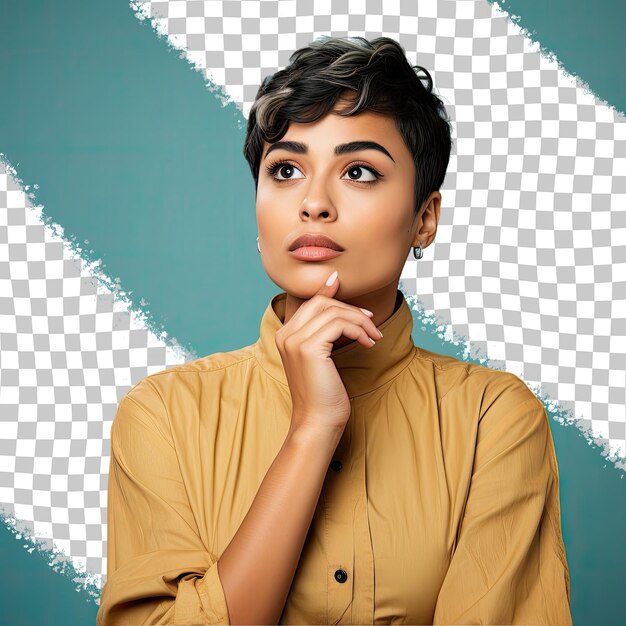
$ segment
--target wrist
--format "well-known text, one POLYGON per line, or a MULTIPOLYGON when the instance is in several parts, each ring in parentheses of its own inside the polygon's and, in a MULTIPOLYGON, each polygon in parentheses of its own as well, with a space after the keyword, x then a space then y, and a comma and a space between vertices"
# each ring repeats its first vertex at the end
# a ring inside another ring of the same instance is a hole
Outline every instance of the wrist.
POLYGON ((296 444, 306 446, 327 447, 332 455, 341 438, 346 426, 340 427, 311 424, 302 424, 295 426, 292 424, 287 434, 286 439, 296 444))

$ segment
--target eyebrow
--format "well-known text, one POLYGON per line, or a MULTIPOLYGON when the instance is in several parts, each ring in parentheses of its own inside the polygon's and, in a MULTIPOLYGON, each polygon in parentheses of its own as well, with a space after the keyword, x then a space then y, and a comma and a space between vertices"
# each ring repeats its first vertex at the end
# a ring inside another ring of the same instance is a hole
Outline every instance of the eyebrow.
MULTIPOLYGON (((340 144, 334 147, 334 155, 339 156, 348 153, 371 149, 377 150, 386 155, 395 163, 395 161, 387 149, 380 144, 376 142, 368 140, 363 140, 340 144)), ((308 147, 305 143, 293 141, 279 141, 269 145, 264 157, 265 159, 273 150, 282 149, 299 154, 308 154, 308 147)))

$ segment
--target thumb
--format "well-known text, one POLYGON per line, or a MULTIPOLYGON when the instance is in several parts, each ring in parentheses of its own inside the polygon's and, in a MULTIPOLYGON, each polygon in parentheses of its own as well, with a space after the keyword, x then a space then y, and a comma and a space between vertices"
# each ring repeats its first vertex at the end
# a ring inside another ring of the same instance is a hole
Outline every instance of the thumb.
MULTIPOLYGON (((317 293, 329 297, 334 297, 337 292, 339 285, 338 272, 334 271, 328 278, 318 291, 317 293)), ((373 312, 359 307, 364 313, 370 317, 373 317, 373 312)))
MULTIPOLYGON (((328 278, 318 291, 317 293, 331 298, 335 296, 339 287, 338 271, 334 271, 328 278)), ((360 309, 370 317, 373 317, 374 314, 370 311, 359 307, 360 309)))

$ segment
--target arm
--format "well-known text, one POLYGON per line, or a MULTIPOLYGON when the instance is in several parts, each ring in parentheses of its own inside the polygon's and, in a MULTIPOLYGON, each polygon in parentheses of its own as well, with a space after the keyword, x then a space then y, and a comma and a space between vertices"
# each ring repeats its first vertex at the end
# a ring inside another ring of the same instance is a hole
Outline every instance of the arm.
POLYGON ((434 624, 530 624, 536 626, 571 626, 570 601, 570 581, 560 525, 559 478, 553 442, 546 412, 542 404, 518 377, 511 375, 500 379, 495 390, 486 392, 487 406, 480 419, 472 477, 464 514, 457 537, 457 544, 436 604, 434 624))
POLYGON ((111 455, 108 492, 107 581, 102 591, 96 626, 119 626, 131 624, 198 624, 277 623, 286 599, 332 455, 342 435, 299 430, 290 432, 264 479, 246 517, 219 560, 204 545, 191 510, 159 396, 150 383, 140 383, 121 400, 111 430, 111 455))
POLYGON ((107 580, 102 590, 96 626, 112 626, 154 624, 227 623, 227 609, 215 565, 217 557, 208 551, 200 536, 187 496, 170 433, 165 408, 156 390, 149 381, 143 380, 120 401, 111 429, 111 450, 108 486, 107 535, 107 580))
POLYGON ((231 618, 233 624, 277 624, 286 600, 332 456, 341 437, 341 431, 332 435, 319 431, 292 430, 288 435, 283 446, 268 471, 247 514, 235 536, 219 559, 219 570, 231 618))

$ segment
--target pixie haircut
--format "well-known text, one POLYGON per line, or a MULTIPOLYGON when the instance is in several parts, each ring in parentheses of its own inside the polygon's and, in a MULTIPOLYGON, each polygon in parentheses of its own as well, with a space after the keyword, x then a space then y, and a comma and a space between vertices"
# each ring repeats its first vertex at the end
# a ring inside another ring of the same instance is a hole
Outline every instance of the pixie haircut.
POLYGON ((249 114, 243 153, 251 169, 256 189, 264 141, 275 143, 286 134, 290 122, 301 123, 314 122, 330 112, 340 98, 345 98, 349 104, 336 111, 340 116, 351 116, 368 111, 393 117, 415 163, 414 208, 415 215, 431 192, 439 190, 444 180, 451 150, 451 130, 448 116, 442 100, 432 92, 433 82, 430 73, 419 65, 411 66, 400 44, 387 36, 368 40, 362 37, 340 38, 323 35, 308 45, 295 51, 289 58, 289 65, 273 74, 266 76, 258 90, 249 114))

